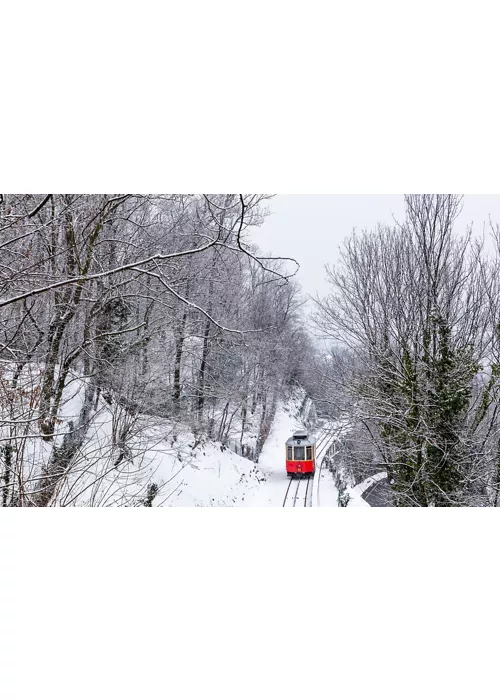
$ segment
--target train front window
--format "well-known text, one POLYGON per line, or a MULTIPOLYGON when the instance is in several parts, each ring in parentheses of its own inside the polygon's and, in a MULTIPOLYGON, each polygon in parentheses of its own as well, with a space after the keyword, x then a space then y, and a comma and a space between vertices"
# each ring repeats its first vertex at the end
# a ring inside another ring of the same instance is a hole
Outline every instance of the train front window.
POLYGON ((293 457, 292 456, 292 448, 293 447, 289 446, 287 448, 287 459, 288 461, 292 461, 293 457))
POLYGON ((306 459, 307 461, 311 461, 312 459, 312 446, 307 446, 306 449, 306 459))
POLYGON ((304 460, 305 456, 305 449, 302 445, 301 447, 296 447, 294 448, 295 456, 295 461, 304 460))

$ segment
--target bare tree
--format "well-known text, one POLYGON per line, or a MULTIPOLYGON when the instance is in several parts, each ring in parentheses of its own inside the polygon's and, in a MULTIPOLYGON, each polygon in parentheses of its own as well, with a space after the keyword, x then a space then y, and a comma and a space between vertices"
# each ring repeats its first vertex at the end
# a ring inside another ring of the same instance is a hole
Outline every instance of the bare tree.
POLYGON ((397 505, 448 506, 489 503, 491 499, 491 477, 498 450, 490 451, 497 432, 496 400, 498 389, 498 331, 490 305, 484 303, 486 298, 492 298, 492 272, 484 256, 481 242, 473 240, 471 230, 461 237, 454 236, 453 227, 462 203, 461 197, 454 195, 406 195, 407 220, 402 225, 354 235, 344 244, 339 267, 327 269, 332 293, 327 299, 318 300, 317 322, 333 341, 347 348, 356 358, 354 370, 344 375, 345 387, 356 410, 356 418, 373 447, 369 458, 388 471, 397 505))

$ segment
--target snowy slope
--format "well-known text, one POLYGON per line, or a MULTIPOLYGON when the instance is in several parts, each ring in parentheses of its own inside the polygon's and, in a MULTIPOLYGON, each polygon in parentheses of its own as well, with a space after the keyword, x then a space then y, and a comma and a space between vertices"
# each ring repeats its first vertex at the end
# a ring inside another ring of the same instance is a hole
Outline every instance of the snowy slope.
MULTIPOLYGON (((270 434, 262 450, 258 465, 230 451, 219 443, 207 440, 197 444, 193 434, 179 426, 175 427, 176 439, 162 439, 162 434, 172 434, 172 427, 165 424, 154 428, 136 449, 142 464, 141 488, 136 485, 126 484, 123 490, 127 491, 127 499, 134 492, 137 500, 139 490, 143 492, 149 482, 159 485, 160 490, 152 505, 161 507, 184 506, 214 507, 223 506, 281 506, 288 481, 284 466, 284 444, 292 432, 303 424, 298 414, 304 397, 300 393, 293 396, 287 401, 278 405, 270 434), (151 443, 145 447, 147 440, 151 443)), ((104 420, 101 430, 106 428, 104 420)))
MULTIPOLYGON (((164 419, 144 415, 132 416, 115 402, 109 403, 100 397, 83 445, 58 491, 53 506, 140 506, 148 503, 156 507, 281 506, 289 483, 285 468, 285 442, 296 429, 304 426, 308 415, 314 420, 314 408, 301 389, 292 392, 291 396, 278 404, 270 432, 261 452, 258 464, 234 453, 220 443, 197 437, 184 425, 170 423, 164 419), (124 450, 118 438, 125 426, 128 431, 124 450)), ((37 434, 36 409, 30 429, 33 433, 24 440, 23 468, 24 478, 32 483, 47 463, 54 446, 60 446, 66 433, 75 426, 84 400, 85 380, 74 374, 65 389, 54 442, 44 442, 37 434)), ((321 479, 321 498, 317 495, 315 505, 335 505, 336 494, 330 472, 325 469, 321 479)), ((31 368, 30 385, 37 384, 39 368, 31 368)), ((6 438, 7 428, 5 423, 0 431, 6 438)))
MULTIPOLYGON (((151 484, 158 488, 158 493, 152 501, 153 506, 163 507, 182 506, 215 507, 220 506, 281 505, 283 498, 281 491, 287 482, 284 466, 284 443, 294 429, 302 425, 297 416, 303 401, 303 392, 295 392, 288 402, 278 406, 271 433, 264 446, 259 464, 235 454, 218 442, 196 438, 183 424, 173 425, 164 420, 141 416, 134 427, 127 457, 116 466, 116 450, 112 445, 113 421, 117 420, 111 408, 102 401, 92 420, 82 457, 75 466, 58 496, 57 505, 68 506, 141 506, 151 484)), ((76 380, 71 383, 65 398, 63 422, 59 428, 62 434, 67 430, 70 422, 75 420, 82 404, 84 387, 82 381, 76 380)), ((41 440, 35 440, 32 447, 40 445, 41 440)), ((37 461, 40 466, 44 456, 40 455, 37 461)))

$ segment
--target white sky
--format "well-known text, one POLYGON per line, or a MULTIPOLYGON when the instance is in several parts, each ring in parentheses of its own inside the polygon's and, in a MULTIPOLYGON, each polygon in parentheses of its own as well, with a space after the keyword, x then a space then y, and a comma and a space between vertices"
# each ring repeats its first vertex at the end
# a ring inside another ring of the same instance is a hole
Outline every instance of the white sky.
MULTIPOLYGON (((378 222, 391 224, 394 217, 402 221, 404 212, 403 195, 295 195, 276 195, 270 202, 271 214, 261 228, 253 230, 252 239, 264 251, 275 255, 296 258, 301 266, 298 277, 304 291, 310 295, 327 293, 328 288, 325 282, 324 264, 336 262, 338 247, 342 240, 351 233, 353 228, 361 229, 374 227, 378 222)), ((462 214, 457 224, 457 232, 463 231, 468 223, 474 223, 474 231, 479 235, 483 229, 483 222, 487 222, 489 217, 500 223, 500 195, 466 195, 462 214)))

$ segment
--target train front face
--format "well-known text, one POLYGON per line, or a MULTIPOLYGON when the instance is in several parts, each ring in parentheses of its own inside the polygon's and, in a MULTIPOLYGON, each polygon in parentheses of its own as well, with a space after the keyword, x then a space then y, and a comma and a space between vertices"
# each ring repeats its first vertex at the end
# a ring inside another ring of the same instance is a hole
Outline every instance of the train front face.
POLYGON ((286 468, 288 476, 301 476, 314 474, 315 470, 315 443, 307 440, 296 440, 292 438, 286 443, 286 468))

